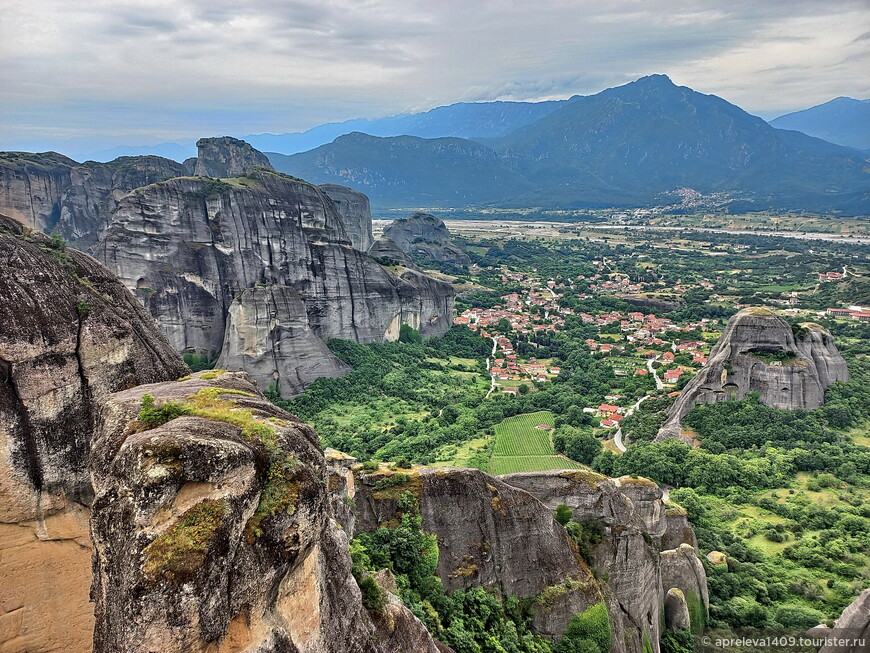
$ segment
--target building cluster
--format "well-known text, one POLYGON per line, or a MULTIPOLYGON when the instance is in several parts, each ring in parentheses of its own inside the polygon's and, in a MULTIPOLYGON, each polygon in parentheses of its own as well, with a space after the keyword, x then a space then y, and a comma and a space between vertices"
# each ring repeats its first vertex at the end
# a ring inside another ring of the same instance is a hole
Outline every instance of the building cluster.
POLYGON ((863 322, 870 322, 870 309, 862 307, 854 306, 853 307, 843 308, 827 308, 825 314, 830 317, 849 318, 863 322))

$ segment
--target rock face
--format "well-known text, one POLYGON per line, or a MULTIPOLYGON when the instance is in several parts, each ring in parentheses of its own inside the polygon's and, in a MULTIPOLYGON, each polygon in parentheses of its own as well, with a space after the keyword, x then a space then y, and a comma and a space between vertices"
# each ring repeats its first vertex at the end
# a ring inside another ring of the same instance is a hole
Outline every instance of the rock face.
POLYGON ((0 211, 37 231, 48 231, 53 229, 82 248, 91 247, 97 240, 100 233, 106 226, 119 198, 135 188, 185 174, 184 168, 176 162, 156 156, 122 157, 108 163, 87 162, 82 164, 55 153, 38 154, 9 152, 0 154, 0 211))
POLYGON ((437 262, 444 262, 465 267, 471 264, 470 257, 450 241, 450 233, 443 221, 430 214, 416 212, 409 217, 395 220, 384 230, 384 235, 393 240, 406 253, 423 256, 437 262))
POLYGON ((216 365, 219 368, 245 371, 264 389, 273 385, 284 398, 298 395, 314 379, 324 377, 334 378, 345 374, 350 368, 330 352, 325 343, 310 330, 304 303, 297 292, 289 286, 256 287, 242 291, 230 304, 223 347, 216 365))
POLYGON ((720 339, 712 349, 707 365, 691 380, 668 413, 668 417, 657 436, 657 440, 680 436, 682 418, 696 405, 744 398, 749 392, 759 392, 761 403, 779 409, 817 408, 823 404, 825 390, 832 382, 849 379, 845 363, 836 348, 832 335, 818 325, 807 324, 794 331, 786 321, 765 308, 748 308, 741 311, 730 319, 720 339))
POLYGON ((454 291, 450 285, 407 270, 395 277, 369 257, 350 247, 346 229, 332 201, 316 186, 276 173, 259 170, 233 184, 207 179, 183 178, 149 186, 123 198, 113 217, 113 223, 95 252, 145 304, 177 349, 216 356, 224 343, 224 320, 235 295, 257 283, 291 286, 303 299, 311 332, 322 339, 343 338, 363 342, 397 339, 400 326, 405 322, 429 336, 445 332, 451 323, 454 291))
MULTIPOLYGON (((669 525, 667 513, 676 509, 664 506, 661 490, 651 481, 641 478, 624 477, 614 480, 586 470, 547 471, 505 475, 500 478, 509 484, 527 490, 553 512, 560 503, 572 508, 574 521, 592 521, 604 525, 604 537, 594 552, 595 567, 604 574, 615 603, 610 616, 617 615, 623 620, 623 629, 630 634, 636 651, 642 648, 642 634, 647 628, 651 640, 658 642, 659 609, 670 587, 690 588, 703 598, 702 610, 707 613, 706 577, 694 549, 689 548, 700 570, 700 577, 693 567, 684 579, 679 572, 664 575, 660 552, 666 543, 677 540, 669 525), (699 594, 698 585, 703 586, 703 594, 699 594)), ((695 534, 685 522, 693 540, 695 534)))
POLYGON ((372 228, 372 219, 369 199, 365 194, 346 187, 334 184, 324 184, 319 186, 333 202, 340 213, 352 245, 356 249, 363 252, 367 252, 373 243, 372 228))
POLYGON ((703 627, 709 605, 709 598, 706 579, 706 574, 702 563, 698 557, 695 549, 690 544, 681 544, 677 549, 665 550, 660 553, 661 563, 662 587, 666 589, 677 588, 684 596, 691 619, 693 627, 703 627))
POLYGON ((194 171, 194 175, 218 178, 225 178, 238 177, 250 169, 257 167, 273 170, 272 166, 267 157, 244 141, 230 137, 219 137, 215 138, 203 138, 197 141, 198 154, 194 171))
POLYGON ((672 588, 666 593, 664 604, 664 610, 665 624, 668 629, 676 631, 690 628, 691 622, 688 608, 685 597, 679 588, 672 588))
POLYGON ((867 642, 870 642, 870 589, 865 589, 850 605, 846 607, 835 623, 833 632, 827 631, 814 632, 813 635, 819 637, 830 637, 863 641, 863 645, 857 643, 840 646, 832 645, 827 645, 821 648, 819 653, 860 653, 866 650, 867 642))
POLYGON ((243 373, 199 374, 185 381, 155 384, 118 393, 105 400, 95 441, 92 468, 96 497, 93 510, 95 627, 95 653, 208 650, 219 651, 263 650, 305 653, 418 651, 436 653, 439 649, 422 624, 392 596, 382 615, 371 615, 362 605, 360 591, 352 575, 346 535, 333 520, 326 488, 326 465, 315 433, 308 427, 265 400, 243 373), (137 417, 145 393, 153 396, 158 406, 168 401, 195 406, 193 413, 142 432, 137 417), (194 411, 206 405, 210 420, 194 411))
POLYGON ((12 651, 90 651, 93 610, 87 595, 90 561, 87 519, 93 494, 88 469, 90 442, 100 397, 137 384, 176 378, 188 372, 185 366, 137 300, 104 268, 86 254, 67 249, 5 217, 0 217, 0 455, 0 583, 3 599, 0 603, 0 649, 12 651))
POLYGON ((410 255, 401 249, 392 239, 385 235, 381 235, 371 246, 368 250, 368 254, 379 262, 384 265, 401 265, 413 269, 419 269, 410 255))
POLYGON ((347 531, 369 531, 394 518, 398 498, 408 489, 419 498, 424 531, 437 534, 440 558, 437 572, 447 591, 480 586, 508 595, 532 599, 535 630, 545 636, 557 639, 575 614, 602 600, 607 602, 613 633, 613 651, 642 651, 645 637, 658 646, 661 607, 670 588, 689 588, 706 601, 706 582, 701 565, 702 596, 694 568, 683 578, 676 570, 664 579, 659 545, 669 528, 661 490, 647 479, 612 479, 583 470, 520 473, 494 478, 477 470, 446 468, 413 470, 407 483, 385 490, 374 490, 375 482, 392 473, 385 469, 369 474, 358 471, 350 483, 340 461, 333 466, 332 488, 351 497, 356 507, 353 523, 343 522, 347 531), (604 536, 593 552, 594 576, 562 526, 555 522, 553 511, 561 503, 572 508, 574 521, 601 524, 604 536))
POLYGON ((398 500, 404 490, 409 489, 418 497, 424 530, 437 535, 439 551, 437 574, 442 580, 446 591, 480 586, 502 594, 535 599, 534 627, 540 634, 555 638, 562 634, 571 617, 606 598, 586 563, 578 554, 566 532, 534 496, 477 470, 449 468, 422 468, 412 472, 409 484, 384 491, 375 491, 372 486, 389 472, 384 470, 359 476, 355 485, 356 530, 370 531, 395 517, 398 500))

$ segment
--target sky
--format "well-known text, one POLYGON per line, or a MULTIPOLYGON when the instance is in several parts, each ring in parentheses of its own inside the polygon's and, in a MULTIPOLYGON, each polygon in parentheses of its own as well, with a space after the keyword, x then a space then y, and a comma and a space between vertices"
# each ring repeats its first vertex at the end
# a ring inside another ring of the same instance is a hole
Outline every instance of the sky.
POLYGON ((324 123, 357 118, 376 118, 463 101, 555 99, 594 93, 654 73, 668 74, 675 83, 720 96, 765 119, 841 97, 870 98, 870 0, 594 0, 523 0, 3 0, 0 21, 0 149, 69 151, 185 140, 210 135, 296 132, 324 123))

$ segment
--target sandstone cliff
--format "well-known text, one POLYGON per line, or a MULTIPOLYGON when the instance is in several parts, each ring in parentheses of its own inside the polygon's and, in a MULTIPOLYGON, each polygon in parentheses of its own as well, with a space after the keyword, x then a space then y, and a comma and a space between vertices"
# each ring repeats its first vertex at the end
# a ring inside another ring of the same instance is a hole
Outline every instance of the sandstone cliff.
POLYGON ((193 174, 206 177, 221 178, 237 177, 256 167, 272 170, 272 166, 267 157, 246 142, 238 139, 226 136, 227 137, 203 138, 197 141, 198 154, 193 174))
POLYGON ((367 252, 373 243, 371 212, 369 198, 363 193, 346 187, 334 184, 324 184, 319 186, 329 197, 333 201, 341 215, 353 247, 363 252, 367 252))
POLYGON ((88 256, 22 227, 18 222, 0 216, 0 500, 0 585, 3 597, 0 606, 0 648, 4 651, 89 651, 93 610, 87 595, 90 565, 87 513, 93 495, 87 466, 97 403, 102 396, 138 384, 176 378, 188 371, 137 300, 102 266, 88 256))
POLYGON ((156 156, 122 157, 108 163, 85 162, 81 164, 55 153, 40 154, 7 152, 0 154, 0 211, 37 231, 49 231, 53 229, 82 248, 88 248, 96 242, 100 233, 106 226, 119 198, 135 188, 185 174, 184 168, 176 162, 156 156))
POLYGON ((707 365, 690 381, 668 413, 668 418, 658 433, 657 440, 680 436, 682 418, 696 405, 744 398, 749 392, 759 392, 761 403, 779 409, 818 408, 823 404, 825 390, 833 381, 848 380, 848 372, 844 361, 838 352, 831 334, 818 325, 807 324, 797 329, 765 308, 747 308, 732 316, 719 340, 711 351, 707 365))
POLYGON ((451 286, 408 270, 395 277, 369 257, 349 246, 349 236, 333 202, 317 187, 297 179, 259 169, 245 177, 227 181, 183 177, 140 189, 123 198, 96 253, 144 303, 177 349, 216 356, 224 344, 224 320, 235 296, 257 283, 291 286, 303 299, 311 332, 323 339, 338 337, 363 342, 395 339, 403 322, 428 335, 442 334, 450 325, 454 292, 451 286))
POLYGON ((409 217, 395 220, 384 230, 384 235, 394 241, 403 252, 428 258, 433 261, 450 263, 459 266, 466 267, 472 263, 467 254, 450 241, 450 233, 443 221, 430 214, 416 212, 409 217))
POLYGON ((381 235, 376 241, 374 241, 368 250, 368 254, 382 264, 388 266, 399 265, 413 269, 419 269, 409 254, 401 249, 394 241, 385 235, 381 235))
POLYGON ((683 544, 684 540, 694 541, 694 534, 682 510, 665 507, 660 489, 651 481, 641 478, 624 477, 613 479, 585 470, 554 471, 511 474, 499 478, 530 493, 552 510, 562 503, 573 509, 573 519, 581 522, 590 520, 603 525, 605 535, 594 551, 594 565, 605 577, 617 607, 610 612, 623 620, 623 628, 631 635, 636 646, 640 647, 643 628, 649 628, 651 641, 658 641, 659 612, 670 588, 677 588, 684 592, 700 610, 695 617, 696 621, 703 618, 708 606, 706 579, 702 564, 690 544, 683 544), (667 573, 663 562, 672 551, 664 549, 666 545, 674 544, 683 552, 688 549, 680 558, 686 566, 675 565, 667 573), (691 567, 690 558, 697 563, 691 567))
MULTIPOLYGON (((394 519, 398 499, 404 490, 411 490, 419 499, 424 530, 437 535, 440 556, 437 572, 447 590, 480 586, 506 594, 530 599, 537 633, 557 639, 575 614, 602 600, 607 603, 613 635, 613 651, 641 651, 646 636, 658 651, 660 610, 671 587, 687 593, 706 612, 706 578, 692 548, 691 553, 701 570, 700 580, 696 569, 675 566, 664 576, 661 543, 664 537, 677 542, 677 524, 668 520, 660 489, 647 479, 610 479, 592 472, 577 470, 521 473, 494 478, 477 470, 448 468, 412 470, 409 482, 384 490, 375 489, 376 482, 393 472, 383 468, 372 473, 349 474, 347 461, 337 459, 332 465, 333 477, 329 486, 353 499, 356 510, 342 519, 347 531, 370 531, 394 519), (588 560, 583 558, 563 527, 555 521, 553 511, 562 502, 572 508, 574 521, 601 524, 604 535, 588 560)), ((678 526, 684 538, 683 528, 692 530, 686 521, 678 526)))
POLYGON ((284 397, 294 396, 302 392, 312 380, 323 377, 338 377, 349 371, 349 367, 330 352, 325 343, 310 330, 304 304, 298 293, 290 287, 273 285, 244 290, 230 303, 222 351, 216 364, 217 368, 246 371, 263 390, 272 386, 284 397))
POLYGON ((203 373, 182 381, 144 386, 110 396, 103 404, 99 429, 95 435, 92 466, 95 494, 92 524, 95 551, 93 595, 96 602, 95 653, 209 650, 221 652, 255 650, 303 653, 392 653, 396 650, 435 653, 440 650, 423 625, 393 597, 380 614, 371 614, 362 605, 360 591, 352 575, 346 535, 333 520, 326 488, 326 466, 317 438, 310 428, 265 400, 243 373, 203 373), (164 424, 142 424, 140 410, 146 393, 159 405, 169 402, 187 407, 188 413, 164 424))

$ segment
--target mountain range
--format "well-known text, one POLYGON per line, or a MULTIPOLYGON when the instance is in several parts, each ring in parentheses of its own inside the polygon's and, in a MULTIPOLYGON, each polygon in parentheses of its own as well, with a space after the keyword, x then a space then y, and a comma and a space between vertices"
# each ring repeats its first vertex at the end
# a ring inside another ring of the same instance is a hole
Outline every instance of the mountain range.
MULTIPOLYGON (((301 152, 332 142, 336 138, 356 131, 380 137, 407 135, 429 138, 445 137, 482 138, 501 136, 538 119, 580 96, 575 96, 569 99, 537 102, 512 102, 502 101, 471 103, 459 103, 437 107, 423 113, 403 114, 373 120, 357 119, 319 125, 302 132, 278 134, 267 133, 246 135, 241 138, 261 151, 273 151, 289 154, 301 152)), ((89 153, 88 157, 100 161, 108 161, 121 156, 156 155, 180 161, 197 155, 195 139, 176 143, 166 143, 150 146, 119 146, 89 153)))
POLYGON ((780 130, 718 97, 675 85, 665 75, 654 75, 589 96, 576 97, 507 134, 473 140, 457 138, 379 137, 354 132, 315 149, 290 156, 268 153, 275 169, 320 183, 342 183, 367 193, 375 206, 449 206, 489 204, 559 208, 660 205, 674 202, 669 194, 688 188, 739 210, 777 208, 849 213, 870 213, 870 176, 865 171, 867 163, 862 153, 793 131, 780 130))
POLYGON ((833 143, 862 150, 870 150, 870 99, 859 100, 847 97, 839 97, 822 104, 804 110, 784 115, 772 120, 770 124, 776 128, 794 130, 829 141, 833 143))

